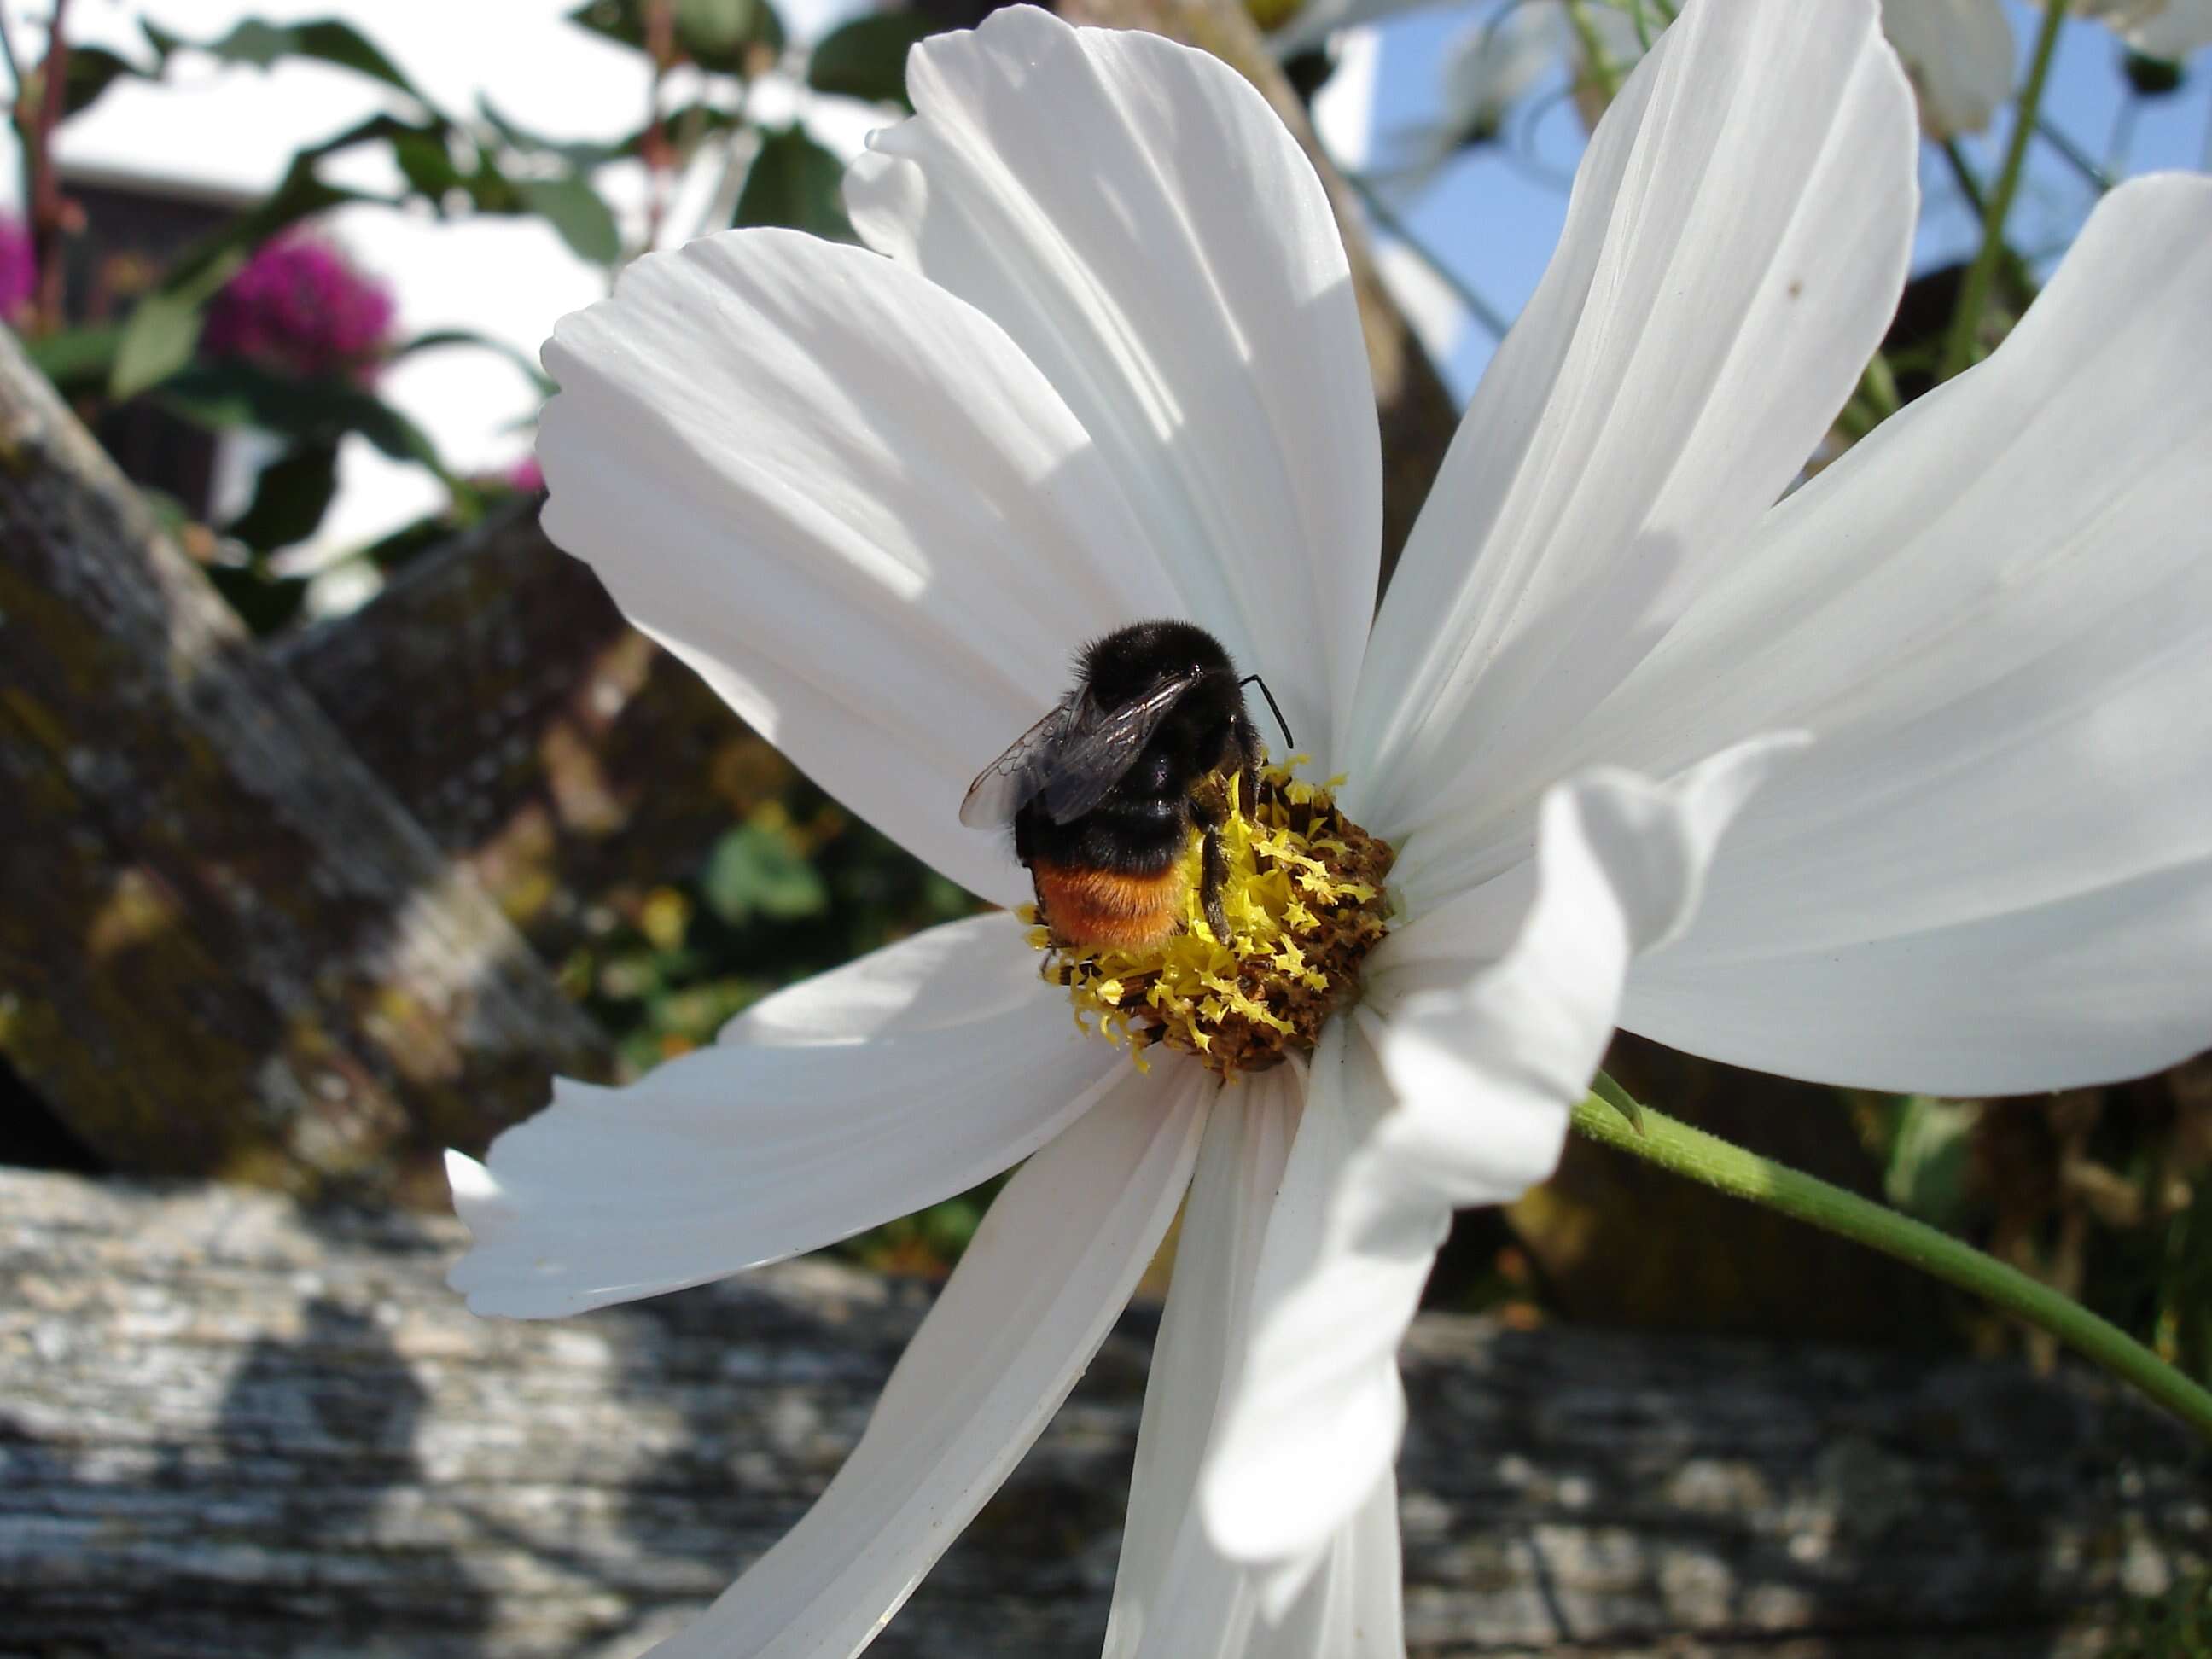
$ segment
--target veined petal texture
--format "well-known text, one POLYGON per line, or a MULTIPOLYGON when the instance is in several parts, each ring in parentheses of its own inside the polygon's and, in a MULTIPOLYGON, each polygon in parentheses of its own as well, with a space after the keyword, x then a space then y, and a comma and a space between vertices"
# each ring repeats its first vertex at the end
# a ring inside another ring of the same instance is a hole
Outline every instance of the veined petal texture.
POLYGON ((1233 1558, 1264 1564, 1310 1564, 1389 1474, 1405 1419, 1395 1356, 1454 1206, 1506 1201, 1548 1175, 1614 1027, 1620 988, 1633 955, 1674 935, 1697 903, 1704 871, 1729 821, 1790 744, 1769 740, 1741 744, 1666 785, 1611 771, 1559 785, 1546 797, 1534 856, 1522 869, 1411 923, 1376 951, 1363 1003, 1328 1027, 1313 1058, 1306 1105, 1267 1230, 1254 1294, 1253 1335, 1201 1480, 1200 1499, 1213 1541, 1233 1558))
POLYGON ((550 1108, 495 1139, 484 1164, 449 1153, 455 1206, 475 1240, 449 1278, 477 1312, 545 1318, 681 1288, 821 1246, 967 1189, 1030 1154, 1113 1088, 1128 1069, 1126 1058, 1072 1028, 1061 990, 1040 980, 1018 923, 1000 914, 937 927, 769 1000, 733 1023, 721 1044, 669 1061, 624 1089, 558 1080, 550 1108))
MULTIPOLYGON (((1584 155, 1559 251, 1534 298, 1491 363, 1455 438, 1378 617, 1357 704, 1346 810, 1401 849, 1399 881, 1441 892, 1427 872, 1442 860, 1475 863, 1492 829, 1563 774, 1566 736, 1663 634, 1713 566, 1724 562, 1799 471, 1852 389, 1895 307, 1915 222, 1917 133, 1909 89, 1880 33, 1874 0, 1717 0, 1686 9, 1628 79, 1584 155)), ((1505 839, 1525 843, 1526 817, 1505 839)))
POLYGON ((551 493, 543 522, 554 542, 592 563, 628 617, 699 672, 745 719, 833 794, 949 877, 1005 903, 1024 898, 1026 884, 1004 846, 958 824, 957 805, 974 775, 1065 690, 1069 655, 1085 637, 1157 611, 1165 582, 1100 454, 1058 396, 997 325, 927 280, 866 251, 770 229, 708 236, 628 267, 612 298, 563 320, 544 356, 562 391, 546 407, 538 445, 551 493))
POLYGON ((871 244, 988 313, 1036 363, 1097 446, 1168 579, 1156 600, 1215 631, 1243 671, 1266 674, 1301 745, 1331 770, 1373 606, 1380 532, 1380 454, 1371 381, 1345 252, 1315 171, 1260 94, 1219 59, 1142 32, 1073 28, 1026 5, 997 11, 975 31, 938 35, 914 50, 908 70, 916 117, 877 137, 845 181, 854 225, 871 244))
POLYGON ((861 1439, 810 1514, 746 1571, 690 1630, 653 1650, 661 1659, 848 1659, 866 1645, 1032 1443, 1088 1364, 1162 1238, 1189 1181, 1214 1088, 1195 1066, 1136 1075, 1123 1063, 1114 1093, 1030 1160, 999 1196, 890 1378, 861 1439))
POLYGON ((1869 1087, 1959 1093, 2014 1092, 2110 1079, 2157 1068, 2203 1047, 2212 969, 2212 179, 2167 174, 2128 183, 2107 197, 2019 328, 1990 360, 1906 408, 1771 514, 1740 560, 1607 708, 1593 738, 1607 756, 1642 767, 1778 720, 1814 732, 1815 745, 1750 805, 1713 869, 1708 898, 1687 938, 1637 969, 1622 1023, 1676 1046, 1771 1071, 1869 1087))

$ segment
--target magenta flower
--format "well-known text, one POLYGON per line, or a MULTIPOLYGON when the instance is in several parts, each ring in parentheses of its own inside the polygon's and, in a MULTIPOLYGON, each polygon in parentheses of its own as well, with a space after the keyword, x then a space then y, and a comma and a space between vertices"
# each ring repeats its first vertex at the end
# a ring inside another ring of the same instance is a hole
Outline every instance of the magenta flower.
POLYGON ((210 307, 201 345, 210 356, 243 358, 278 371, 307 377, 341 376, 363 381, 373 380, 389 341, 395 307, 388 288, 356 270, 336 246, 310 234, 289 234, 264 244, 220 291, 210 307))

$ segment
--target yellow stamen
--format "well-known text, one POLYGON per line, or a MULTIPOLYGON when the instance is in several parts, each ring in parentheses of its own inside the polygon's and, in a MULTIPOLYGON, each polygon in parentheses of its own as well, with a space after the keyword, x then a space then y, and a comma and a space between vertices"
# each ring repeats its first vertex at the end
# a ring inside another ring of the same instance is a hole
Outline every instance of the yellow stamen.
POLYGON ((1249 812, 1242 809, 1237 777, 1222 781, 1230 811, 1219 833, 1227 871, 1220 897, 1231 938, 1216 940, 1203 914, 1199 837, 1186 854, 1182 927, 1162 943, 1136 950, 1077 951, 1053 945, 1046 928, 1032 927, 1030 941, 1046 954, 1045 974, 1068 988, 1079 1027, 1097 1013, 1099 1034, 1116 1042, 1127 1038, 1139 1069, 1146 1069, 1146 1047, 1161 1042, 1189 1052, 1225 1079, 1273 1065, 1290 1049, 1310 1050, 1328 1013, 1356 990, 1358 964, 1385 932, 1382 882, 1394 854, 1336 811, 1330 787, 1292 778, 1291 766, 1264 769, 1249 812))

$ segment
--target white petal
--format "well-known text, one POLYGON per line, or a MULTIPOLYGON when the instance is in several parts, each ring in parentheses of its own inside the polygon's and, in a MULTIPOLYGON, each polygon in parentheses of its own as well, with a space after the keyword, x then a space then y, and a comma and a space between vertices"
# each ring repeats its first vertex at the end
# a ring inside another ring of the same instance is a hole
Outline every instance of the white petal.
POLYGON ((1060 990, 1040 980, 1018 923, 1000 914, 938 927, 774 998, 732 1024, 722 1044, 665 1063, 635 1085, 616 1090, 558 1079, 550 1107, 495 1139, 485 1164, 448 1154, 456 1207, 475 1241, 449 1278, 477 1312, 544 1318, 693 1285, 820 1246, 960 1192, 1008 1167, 1065 1127, 1128 1070, 1125 1057, 1073 1028, 1060 990), (902 987, 908 1011, 892 1012, 902 987))
POLYGON ((1638 968, 1623 1022, 1671 1044, 1765 1069, 1866 1086, 1942 1092, 2011 1092, 2131 1076, 2201 1048, 2212 955, 2212 179, 2171 174, 2129 183, 2107 198, 2026 320, 1990 362, 1910 406, 1773 513, 1729 581, 1716 587, 1607 711, 1601 752, 1646 766, 1778 720, 1813 731, 1817 744, 1749 809, 1714 869, 1708 901, 1687 939, 1638 968))
POLYGON ((551 492, 543 522, 554 542, 592 563, 632 622, 672 649, 826 789, 948 876, 1005 902, 1024 896, 1025 884, 1005 847, 956 821, 968 781, 1065 690, 1067 653, 1085 635, 1149 613, 1163 580, 1100 459, 1065 405, 1001 331, 981 315, 886 259, 783 231, 718 234, 630 264, 612 298, 563 320, 544 355, 562 391, 545 410, 538 447, 551 492))
POLYGON ((1174 1271, 1146 1391, 1121 1558, 1104 1647, 1106 1659, 1241 1659, 1257 1603, 1251 1569, 1223 1557, 1206 1537, 1192 1498, 1224 1392, 1243 1357, 1261 1243, 1303 1103, 1303 1068, 1287 1066, 1240 1085, 1210 1117, 1177 1243, 1174 1271))
POLYGON ((1398 842, 1427 821, 1480 841, 1494 812, 1527 805, 1560 772, 1560 738, 1648 651, 1714 562, 1725 556, 1791 480, 1850 392, 1894 308, 1914 228, 1917 136, 1908 87, 1879 33, 1871 0, 1691 0, 1626 84, 1585 154, 1559 250, 1536 296, 1492 363, 1455 441, 1378 619, 1358 700, 1346 809, 1372 831, 1398 842))
POLYGON ((2212 41, 2212 0, 2087 0, 2081 9, 2089 15, 2101 16, 2135 51, 2156 58, 2179 61, 2212 41))
POLYGON ((1159 1066, 1148 1077, 1127 1072, 1115 1093, 1029 1161, 1000 1194, 889 1382, 862 1438, 812 1510, 684 1633, 653 1650, 662 1659, 848 1659, 867 1644, 1034 1441, 1095 1353, 1158 1245, 1188 1182, 1214 1086, 1197 1066, 1159 1066))
POLYGON ((1156 601, 1215 630, 1243 670, 1265 674, 1299 741, 1327 769, 1356 677, 1374 596, 1380 529, 1380 449, 1369 368, 1343 247, 1317 177, 1261 95, 1220 60, 1146 33, 1073 28, 1026 5, 999 10, 974 32, 936 35, 911 53, 907 82, 919 114, 882 135, 846 177, 846 202, 863 237, 989 314, 1042 370, 1093 440, 1170 577, 1156 601))
POLYGON ((1395 1358, 1454 1206, 1505 1201, 1548 1175, 1609 1036, 1630 957, 1679 929, 1724 823, 1781 750, 1774 743, 1743 746, 1665 787, 1614 772, 1560 786, 1546 798, 1534 866, 1525 878, 1500 881, 1504 900, 1479 891, 1395 934, 1375 952, 1364 1003, 1328 1029, 1314 1058, 1307 1104, 1261 1254, 1252 1346, 1200 1486, 1206 1520, 1218 1545, 1241 1560, 1298 1563, 1352 1516, 1392 1463, 1405 1413, 1395 1358))
POLYGON ((2014 41, 2001 0, 1883 0, 1883 27, 1918 93, 1923 125, 1937 139, 1987 128, 2000 106, 2010 100, 2014 86, 2014 41))
POLYGON ((1317 1567, 1284 1610, 1275 1613, 1265 1600, 1241 1659, 1404 1659, 1403 1591, 1397 1484, 1394 1471, 1387 1471, 1372 1492, 1331 1541, 1317 1567))

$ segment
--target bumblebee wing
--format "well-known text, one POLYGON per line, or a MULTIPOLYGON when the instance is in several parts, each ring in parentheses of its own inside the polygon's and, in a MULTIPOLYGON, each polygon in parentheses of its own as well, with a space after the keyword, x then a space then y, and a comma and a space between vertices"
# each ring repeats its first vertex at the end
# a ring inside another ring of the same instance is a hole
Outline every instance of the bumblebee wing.
POLYGON ((1203 675, 1194 668, 1162 682, 1143 697, 1109 710, 1103 708, 1085 692, 1073 707, 1068 730, 1057 744, 1042 787, 1044 808, 1055 824, 1064 824, 1090 811, 1129 769, 1166 714, 1203 675))
POLYGON ((1006 823, 1046 785, 1053 757, 1073 717, 1075 701, 1073 696, 1048 711, 973 781, 959 808, 959 821, 969 828, 988 829, 1006 823))

